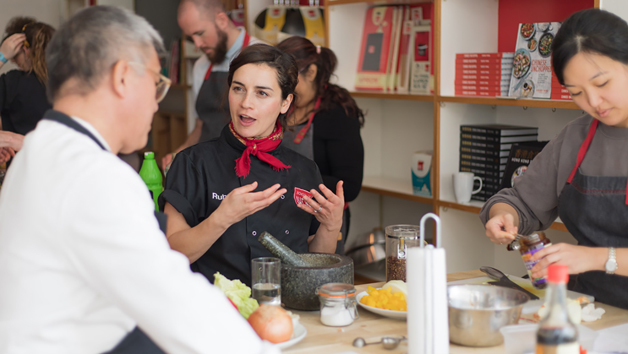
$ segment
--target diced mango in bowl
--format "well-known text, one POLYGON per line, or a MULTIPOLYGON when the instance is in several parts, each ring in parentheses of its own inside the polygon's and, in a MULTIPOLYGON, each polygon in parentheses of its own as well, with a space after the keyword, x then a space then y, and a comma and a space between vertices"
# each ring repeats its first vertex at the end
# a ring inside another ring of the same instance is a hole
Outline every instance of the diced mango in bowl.
POLYGON ((367 295, 363 296, 360 301, 363 305, 394 311, 407 311, 406 294, 401 291, 393 292, 392 287, 377 289, 370 286, 367 289, 367 295))

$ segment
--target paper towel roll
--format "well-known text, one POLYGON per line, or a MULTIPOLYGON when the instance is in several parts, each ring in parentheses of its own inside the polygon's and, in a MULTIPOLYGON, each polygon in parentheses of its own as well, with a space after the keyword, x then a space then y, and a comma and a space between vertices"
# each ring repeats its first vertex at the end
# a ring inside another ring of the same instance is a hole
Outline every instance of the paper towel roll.
POLYGON ((449 354, 448 316, 445 249, 428 247, 422 248, 417 247, 408 249, 407 260, 407 274, 406 278, 408 290, 407 307, 408 342, 408 354, 449 354))

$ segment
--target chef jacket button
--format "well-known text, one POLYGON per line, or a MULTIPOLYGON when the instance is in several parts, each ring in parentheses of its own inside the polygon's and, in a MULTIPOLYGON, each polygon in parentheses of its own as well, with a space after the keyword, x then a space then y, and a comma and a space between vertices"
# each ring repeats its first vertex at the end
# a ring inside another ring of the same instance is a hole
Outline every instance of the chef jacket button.
POLYGON ((285 195, 281 195, 281 199, 285 199, 285 195))
POLYGON ((289 230, 285 230, 285 234, 289 234, 289 230))
POLYGON ((257 232, 256 234, 256 231, 253 231, 252 234, 254 236, 256 236, 257 232))

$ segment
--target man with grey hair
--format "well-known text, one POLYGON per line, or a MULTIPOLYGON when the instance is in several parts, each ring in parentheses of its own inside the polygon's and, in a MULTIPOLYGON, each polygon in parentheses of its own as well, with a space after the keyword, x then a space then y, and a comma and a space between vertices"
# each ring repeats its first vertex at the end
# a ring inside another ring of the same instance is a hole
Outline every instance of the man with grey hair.
POLYGON ((29 134, 5 179, 0 199, 0 351, 4 353, 242 353, 275 352, 279 350, 260 339, 220 291, 209 284, 203 276, 191 272, 187 258, 171 249, 153 213, 154 204, 141 178, 115 154, 135 152, 146 144, 152 118, 168 88, 168 80, 160 75, 158 53, 163 51, 162 39, 145 20, 125 10, 112 7, 91 7, 70 18, 56 33, 47 49, 47 61, 50 78, 48 93, 54 105, 33 132, 29 134))
POLYGON ((231 60, 239 53, 242 48, 250 44, 261 43, 258 39, 250 36, 245 29, 236 27, 227 14, 221 0, 181 0, 178 10, 178 23, 185 35, 194 42, 195 46, 204 53, 194 64, 192 89, 194 93, 197 118, 195 127, 186 140, 173 154, 169 154, 161 160, 163 167, 169 165, 176 153, 192 145, 218 137, 223 128, 230 120, 228 103, 225 99, 227 92, 227 77, 231 60))

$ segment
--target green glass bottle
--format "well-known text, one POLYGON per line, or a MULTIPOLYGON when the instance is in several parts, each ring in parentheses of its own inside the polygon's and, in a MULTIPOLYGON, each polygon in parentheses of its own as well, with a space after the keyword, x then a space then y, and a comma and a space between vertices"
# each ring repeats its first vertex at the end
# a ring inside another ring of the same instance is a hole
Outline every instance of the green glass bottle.
POLYGON ((155 210, 159 212, 158 202, 158 198, 162 191, 163 191, 162 176, 161 172, 156 163, 153 152, 145 152, 144 156, 144 160, 141 167, 139 174, 140 176, 147 186, 153 198, 155 205, 155 210))

